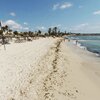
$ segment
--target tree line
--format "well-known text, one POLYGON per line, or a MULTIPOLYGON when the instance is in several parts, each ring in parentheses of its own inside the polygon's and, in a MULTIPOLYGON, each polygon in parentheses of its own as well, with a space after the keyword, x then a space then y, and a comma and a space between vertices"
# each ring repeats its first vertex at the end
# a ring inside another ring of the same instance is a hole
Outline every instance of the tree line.
POLYGON ((10 38, 8 37, 13 38, 14 37, 15 38, 22 37, 27 40, 30 38, 28 37, 48 37, 46 36, 50 37, 48 36, 56 37, 60 37, 64 35, 68 35, 69 33, 68 34, 65 30, 65 32, 61 32, 58 28, 58 27, 49 28, 47 32, 43 34, 41 30, 40 30, 33 32, 32 31, 24 32, 12 31, 14 30, 10 29, 8 25, 2 26, 1 24, 0 27, 0 39, 2 39, 2 44, 6 43, 5 42, 5 38, 10 38))

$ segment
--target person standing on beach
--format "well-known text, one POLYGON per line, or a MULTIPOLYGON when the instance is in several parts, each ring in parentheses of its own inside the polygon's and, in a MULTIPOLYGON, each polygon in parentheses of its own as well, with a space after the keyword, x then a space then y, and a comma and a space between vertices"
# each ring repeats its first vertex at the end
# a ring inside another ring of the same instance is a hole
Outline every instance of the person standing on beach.
POLYGON ((70 42, 70 39, 68 37, 68 42, 70 42))
POLYGON ((64 39, 64 43, 66 39, 66 38, 65 36, 64 39))

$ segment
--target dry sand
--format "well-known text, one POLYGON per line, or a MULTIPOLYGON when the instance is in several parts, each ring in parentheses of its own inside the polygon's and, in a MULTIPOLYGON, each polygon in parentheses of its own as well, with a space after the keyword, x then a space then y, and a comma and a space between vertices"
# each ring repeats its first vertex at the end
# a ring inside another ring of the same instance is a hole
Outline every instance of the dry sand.
POLYGON ((84 51, 79 50, 77 47, 74 47, 70 45, 66 42, 62 41, 62 39, 58 38, 46 38, 42 39, 39 39, 32 42, 20 43, 17 44, 13 43, 9 45, 7 45, 7 47, 6 51, 2 49, 4 48, 2 47, 4 46, 0 47, 0 100, 100 100, 100 85, 99 87, 100 79, 100 64, 99 60, 95 60, 95 58, 88 53, 84 51))

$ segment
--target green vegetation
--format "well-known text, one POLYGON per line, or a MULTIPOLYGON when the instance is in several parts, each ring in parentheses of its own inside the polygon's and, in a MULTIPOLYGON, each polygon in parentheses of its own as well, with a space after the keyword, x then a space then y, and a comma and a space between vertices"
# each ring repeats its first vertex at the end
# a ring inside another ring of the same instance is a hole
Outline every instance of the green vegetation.
POLYGON ((8 43, 5 41, 9 39, 16 38, 19 42, 21 38, 22 40, 22 38, 27 41, 33 41, 31 40, 39 37, 61 37, 65 35, 66 35, 70 34, 65 32, 67 31, 63 32, 62 32, 57 28, 59 27, 50 28, 49 27, 48 32, 44 33, 40 30, 33 32, 31 31, 27 32, 23 32, 13 31, 13 30, 8 27, 10 26, 4 25, 6 26, 1 26, 0 31, 0 39, 2 40, 2 44, 8 43))

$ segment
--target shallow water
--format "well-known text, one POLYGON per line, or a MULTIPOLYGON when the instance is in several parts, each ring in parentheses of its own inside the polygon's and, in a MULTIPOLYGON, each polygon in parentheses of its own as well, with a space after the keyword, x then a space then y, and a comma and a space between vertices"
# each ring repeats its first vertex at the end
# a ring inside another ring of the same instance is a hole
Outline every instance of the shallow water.
POLYGON ((82 48, 86 48, 87 50, 97 54, 100 55, 100 36, 71 36, 73 37, 68 37, 73 40, 78 41, 78 44, 77 45, 82 48))

